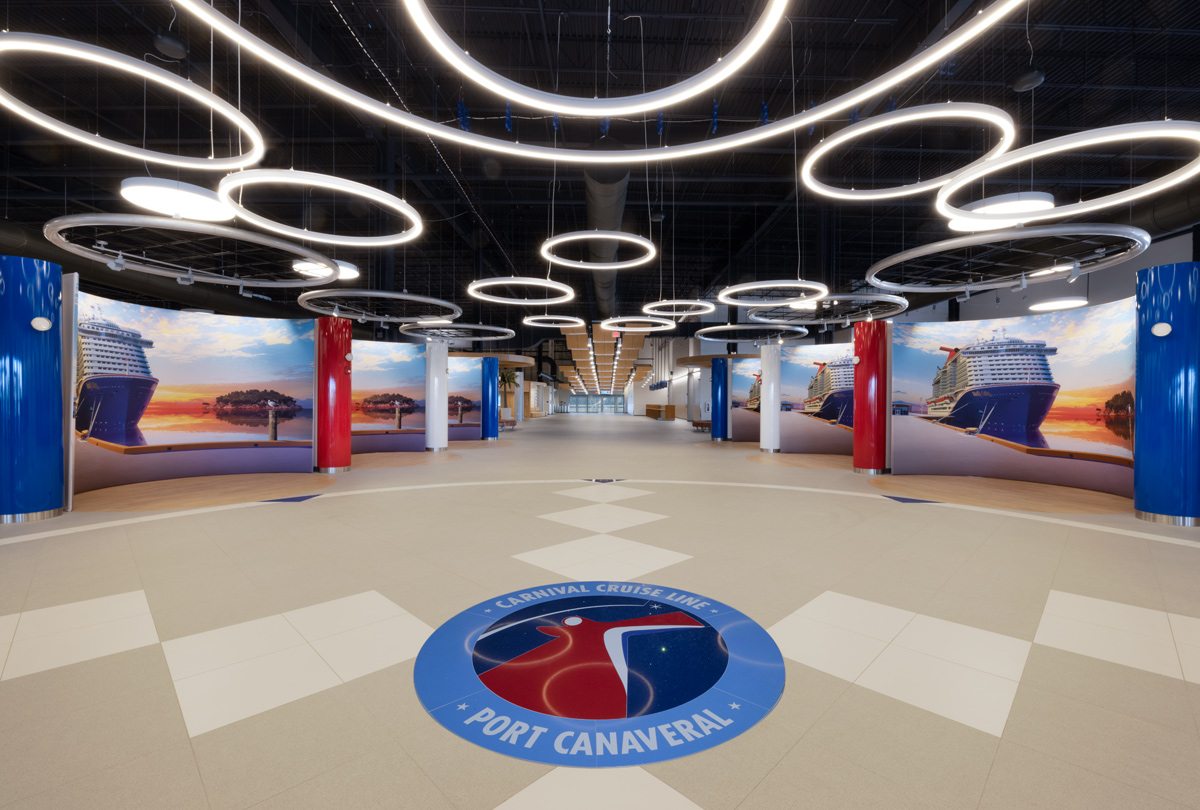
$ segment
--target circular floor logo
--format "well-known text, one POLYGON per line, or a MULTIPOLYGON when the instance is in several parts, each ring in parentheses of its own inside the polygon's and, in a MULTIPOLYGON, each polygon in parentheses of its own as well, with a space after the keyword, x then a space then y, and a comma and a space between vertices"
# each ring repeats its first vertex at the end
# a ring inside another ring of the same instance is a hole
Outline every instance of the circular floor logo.
POLYGON ((578 581, 511 593, 473 607, 438 628, 423 647, 416 661, 414 677, 418 696, 431 715, 453 733, 493 751, 540 762, 578 767, 605 767, 639 765, 688 755, 717 745, 749 729, 774 707, 784 688, 784 666, 778 647, 762 627, 733 608, 698 594, 639 583, 578 581))

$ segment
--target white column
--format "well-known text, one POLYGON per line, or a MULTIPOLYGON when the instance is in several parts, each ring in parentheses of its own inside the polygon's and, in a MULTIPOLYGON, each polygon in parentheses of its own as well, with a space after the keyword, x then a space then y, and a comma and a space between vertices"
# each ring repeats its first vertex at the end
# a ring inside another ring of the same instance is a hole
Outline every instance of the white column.
POLYGON ((512 394, 514 400, 513 405, 514 418, 518 421, 524 421, 524 371, 517 371, 517 381, 515 389, 512 394))
POLYGON ((761 348, 760 431, 760 452, 776 453, 780 452, 781 363, 781 345, 777 343, 766 343, 761 348))
POLYGON ((443 341, 432 341, 426 345, 426 394, 425 413, 426 417, 425 436, 425 448, 427 452, 436 452, 448 449, 448 344, 443 341))

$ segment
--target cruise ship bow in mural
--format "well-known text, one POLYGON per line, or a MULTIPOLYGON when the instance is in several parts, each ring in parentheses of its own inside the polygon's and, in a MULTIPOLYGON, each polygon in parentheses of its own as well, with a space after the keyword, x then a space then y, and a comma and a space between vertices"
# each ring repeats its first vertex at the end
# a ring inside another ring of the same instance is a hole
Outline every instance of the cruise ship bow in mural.
POLYGON ((144 338, 138 331, 121 327, 104 317, 98 309, 94 309, 80 320, 78 327, 75 429, 97 439, 128 445, 144 444, 138 424, 160 381, 152 375, 144 350, 153 347, 153 342, 144 338))
POLYGON ((803 409, 806 414, 853 428, 854 372, 853 360, 850 353, 829 362, 813 362, 819 367, 809 383, 803 409))
POLYGON ((963 348, 941 348, 949 354, 944 364, 936 373, 933 384, 933 396, 928 401, 928 418, 956 427, 999 436, 1009 435, 1022 436, 1034 433, 1041 425, 1057 398, 1060 387, 1054 380, 1047 359, 1059 351, 1042 341, 1011 338, 1001 328, 990 337, 979 340, 963 348))

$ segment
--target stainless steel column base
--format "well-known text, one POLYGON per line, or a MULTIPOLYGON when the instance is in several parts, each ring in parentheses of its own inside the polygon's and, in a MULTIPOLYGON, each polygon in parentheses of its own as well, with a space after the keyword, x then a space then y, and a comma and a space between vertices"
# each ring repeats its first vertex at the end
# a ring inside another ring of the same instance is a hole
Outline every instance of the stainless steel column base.
POLYGON ((426 447, 424 452, 444 452, 448 450, 448 447, 443 446, 445 447, 435 448, 426 447))
POLYGON ((730 439, 713 437, 713 438, 709 439, 714 442, 723 442, 730 441, 730 439))
POLYGON ((1135 516, 1139 519, 1158 524, 1185 527, 1200 527, 1200 517, 1195 517, 1168 515, 1147 512, 1140 510, 1135 510, 1135 516))
POLYGON ((314 467, 313 470, 315 473, 326 474, 336 474, 350 471, 351 466, 347 465, 348 466, 330 467, 314 467))
POLYGON ((781 449, 776 449, 760 448, 760 453, 781 453, 781 449))
POLYGON ((877 469, 870 469, 853 467, 853 473, 872 476, 883 475, 887 475, 891 474, 891 468, 877 469))
POLYGON ((484 437, 483 441, 498 441, 500 437, 484 437))
POLYGON ((0 515, 0 524, 5 524, 26 523, 48 519, 62 515, 64 509, 59 508, 55 509, 34 512, 17 514, 6 514, 0 515))

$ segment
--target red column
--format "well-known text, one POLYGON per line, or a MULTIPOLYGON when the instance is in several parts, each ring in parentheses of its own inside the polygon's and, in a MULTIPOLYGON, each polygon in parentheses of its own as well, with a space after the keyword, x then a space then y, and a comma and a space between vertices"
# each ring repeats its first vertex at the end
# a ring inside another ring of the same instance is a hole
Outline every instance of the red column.
POLYGON ((323 317, 316 320, 316 377, 314 455, 315 471, 326 473, 344 472, 351 468, 351 345, 352 323, 345 318, 323 317))
POLYGON ((854 324, 854 417, 853 460, 854 472, 871 475, 890 474, 891 327, 887 322, 867 321, 854 324))

